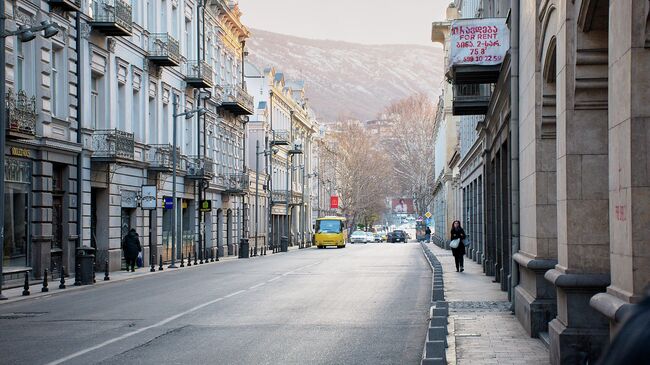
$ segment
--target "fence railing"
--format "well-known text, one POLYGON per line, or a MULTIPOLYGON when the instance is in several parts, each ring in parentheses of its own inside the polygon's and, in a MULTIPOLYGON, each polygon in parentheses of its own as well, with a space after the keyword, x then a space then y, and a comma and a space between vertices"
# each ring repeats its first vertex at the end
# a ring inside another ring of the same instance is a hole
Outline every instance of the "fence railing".
POLYGON ((108 130, 97 130, 93 131, 92 142, 93 151, 92 158, 119 158, 133 160, 135 147, 134 134, 115 129, 108 130))

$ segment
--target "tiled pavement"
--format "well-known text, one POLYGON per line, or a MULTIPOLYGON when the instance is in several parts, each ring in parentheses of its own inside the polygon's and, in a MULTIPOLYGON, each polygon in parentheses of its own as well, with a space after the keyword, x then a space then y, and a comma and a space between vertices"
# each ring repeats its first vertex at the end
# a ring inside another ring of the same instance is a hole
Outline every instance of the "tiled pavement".
POLYGON ((449 304, 449 315, 447 360, 448 364, 467 365, 536 365, 549 364, 549 352, 540 340, 529 337, 509 309, 510 304, 507 300, 507 293, 501 291, 498 284, 492 282, 492 278, 485 276, 480 265, 465 258, 465 271, 457 274, 451 251, 444 250, 433 244, 427 244, 443 266, 444 277, 445 299, 449 304))

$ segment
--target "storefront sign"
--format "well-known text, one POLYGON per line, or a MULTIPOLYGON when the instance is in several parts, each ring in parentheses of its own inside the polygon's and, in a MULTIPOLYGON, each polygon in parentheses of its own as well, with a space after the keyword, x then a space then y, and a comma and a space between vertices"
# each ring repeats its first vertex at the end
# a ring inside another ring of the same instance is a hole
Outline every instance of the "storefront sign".
POLYGON ((157 207, 157 191, 155 185, 144 185, 141 189, 141 208, 147 210, 155 210, 157 207))
POLYGON ((170 210, 168 209, 173 209, 174 205, 173 202, 173 198, 171 197, 164 197, 163 199, 164 201, 164 205, 163 203, 164 209, 170 210))
POLYGON ((10 150, 12 156, 30 158, 31 156, 31 152, 29 149, 16 147, 11 147, 10 150))
POLYGON ((211 210, 211 200, 202 200, 200 206, 200 211, 203 212, 210 212, 211 210))
POLYGON ((334 195, 333 194, 330 198, 330 209, 338 209, 339 207, 339 197, 334 195))
POLYGON ((122 192, 121 190, 121 207, 124 208, 137 208, 137 193, 138 192, 134 191, 123 190, 122 192))
POLYGON ((450 66, 467 65, 496 65, 501 64, 509 48, 509 41, 510 37, 505 18, 486 18, 484 19, 462 19, 454 20, 451 25, 450 52, 450 66))

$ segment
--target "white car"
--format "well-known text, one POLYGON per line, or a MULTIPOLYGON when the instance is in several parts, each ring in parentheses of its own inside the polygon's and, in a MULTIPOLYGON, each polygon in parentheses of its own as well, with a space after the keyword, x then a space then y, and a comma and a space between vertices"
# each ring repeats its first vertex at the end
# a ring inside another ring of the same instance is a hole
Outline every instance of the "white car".
POLYGON ((350 243, 354 244, 355 243, 367 243, 368 239, 366 232, 362 231, 354 231, 350 237, 350 243))
POLYGON ((375 238, 373 233, 371 232, 366 232, 367 238, 367 242, 375 242, 375 238))

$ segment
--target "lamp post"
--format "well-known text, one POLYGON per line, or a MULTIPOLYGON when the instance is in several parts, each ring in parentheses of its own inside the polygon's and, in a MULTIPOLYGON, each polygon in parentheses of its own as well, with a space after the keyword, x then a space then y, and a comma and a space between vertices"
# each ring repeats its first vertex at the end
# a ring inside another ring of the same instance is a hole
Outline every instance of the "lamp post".
POLYGON ((297 154, 302 154, 302 141, 299 139, 295 140, 293 145, 293 149, 288 151, 290 160, 286 175, 287 175, 287 184, 286 188, 287 200, 287 221, 286 228, 287 238, 289 239, 288 243, 291 242, 289 232, 290 234, 291 216, 291 205, 293 190, 292 181, 290 180, 289 173, 291 169, 291 179, 293 176, 293 156, 297 154))
POLYGON ((256 142, 256 162, 255 169, 256 173, 255 188, 255 232, 255 256, 257 256, 258 248, 258 227, 259 205, 259 156, 262 155, 268 156, 267 155, 275 154, 279 151, 275 148, 272 148, 270 151, 266 149, 260 152, 259 150, 260 146, 259 139, 256 142))
POLYGON ((0 167, 0 194, 3 194, 0 198, 0 301, 8 299, 2 294, 4 252, 4 243, 5 201, 4 193, 5 191, 5 155, 7 114, 6 105, 5 75, 6 71, 5 39, 9 36, 17 36, 19 42, 28 42, 34 39, 37 35, 35 32, 43 31, 43 37, 48 38, 58 34, 59 29, 50 21, 44 21, 38 26, 31 27, 21 26, 15 31, 5 32, 5 1, 0 1, 0 103, 0 167))
POLYGON ((184 113, 178 113, 178 95, 174 94, 173 109, 173 135, 172 158, 172 203, 173 213, 172 236, 172 247, 171 264, 167 267, 172 268, 176 268, 175 262, 176 252, 176 240, 177 214, 177 197, 176 188, 177 166, 177 155, 176 151, 177 145, 177 134, 176 121, 177 117, 183 116, 187 119, 191 119, 195 113, 200 117, 206 113, 206 108, 199 108, 183 112, 184 113))

